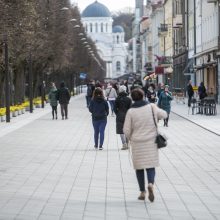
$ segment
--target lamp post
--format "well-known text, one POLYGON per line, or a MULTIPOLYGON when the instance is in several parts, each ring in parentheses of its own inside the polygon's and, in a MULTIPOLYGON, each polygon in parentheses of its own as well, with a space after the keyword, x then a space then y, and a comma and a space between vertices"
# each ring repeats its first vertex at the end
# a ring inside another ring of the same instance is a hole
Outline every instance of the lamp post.
POLYGON ((6 111, 6 121, 7 123, 10 122, 10 90, 9 73, 9 66, 8 49, 8 43, 7 34, 5 34, 4 37, 4 42, 5 58, 5 95, 6 111))

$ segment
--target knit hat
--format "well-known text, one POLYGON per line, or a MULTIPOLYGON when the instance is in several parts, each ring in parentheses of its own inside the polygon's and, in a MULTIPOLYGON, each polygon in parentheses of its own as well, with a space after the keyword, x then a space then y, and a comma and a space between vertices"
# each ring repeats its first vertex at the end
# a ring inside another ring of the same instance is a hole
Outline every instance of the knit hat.
POLYGON ((121 93, 122 92, 126 92, 127 89, 126 86, 122 85, 119 87, 119 92, 121 93))

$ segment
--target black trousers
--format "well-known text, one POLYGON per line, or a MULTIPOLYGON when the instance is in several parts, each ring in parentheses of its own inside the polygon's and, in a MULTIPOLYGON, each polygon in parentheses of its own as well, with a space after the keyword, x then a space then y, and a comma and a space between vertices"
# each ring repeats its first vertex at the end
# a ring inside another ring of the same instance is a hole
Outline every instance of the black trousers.
POLYGON ((56 118, 57 116, 57 106, 52 106, 52 113, 53 119, 56 114, 56 118))
MULTIPOLYGON (((136 170, 136 175, 139 186, 141 192, 145 191, 145 180, 144 169, 140 170, 136 170)), ((147 174, 148 184, 150 183, 154 184, 155 174, 155 168, 148 168, 150 169, 146 169, 147 174)))
POLYGON ((164 119, 164 125, 168 125, 169 118, 169 114, 166 115, 168 115, 166 119, 164 119))
POLYGON ((60 104, 61 108, 61 114, 63 118, 65 116, 66 119, 68 116, 68 104, 60 104))
POLYGON ((192 97, 193 96, 189 96, 188 99, 188 107, 191 107, 192 97))

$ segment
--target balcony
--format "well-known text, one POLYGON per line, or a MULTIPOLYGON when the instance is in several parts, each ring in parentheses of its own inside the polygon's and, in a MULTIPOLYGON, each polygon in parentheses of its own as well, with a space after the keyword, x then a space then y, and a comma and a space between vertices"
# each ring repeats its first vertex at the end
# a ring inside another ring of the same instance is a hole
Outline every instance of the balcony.
POLYGON ((168 25, 166 24, 160 24, 160 27, 158 27, 158 36, 165 37, 167 35, 168 31, 168 25))
POLYGON ((182 14, 176 14, 176 15, 173 19, 173 28, 181 28, 183 25, 183 18, 182 14))
POLYGON ((207 0, 207 3, 217 3, 218 0, 207 0))

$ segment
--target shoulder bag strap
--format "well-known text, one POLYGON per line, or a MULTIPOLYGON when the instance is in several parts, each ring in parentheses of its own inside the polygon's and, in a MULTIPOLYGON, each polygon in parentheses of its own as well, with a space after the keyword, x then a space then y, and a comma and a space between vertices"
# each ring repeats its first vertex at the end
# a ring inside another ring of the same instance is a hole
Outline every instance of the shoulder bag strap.
POLYGON ((158 135, 158 128, 155 117, 153 110, 152 104, 151 106, 152 114, 154 123, 156 128, 157 133, 158 135))
POLYGON ((111 92, 112 88, 111 88, 107 96, 108 98, 111 92))

